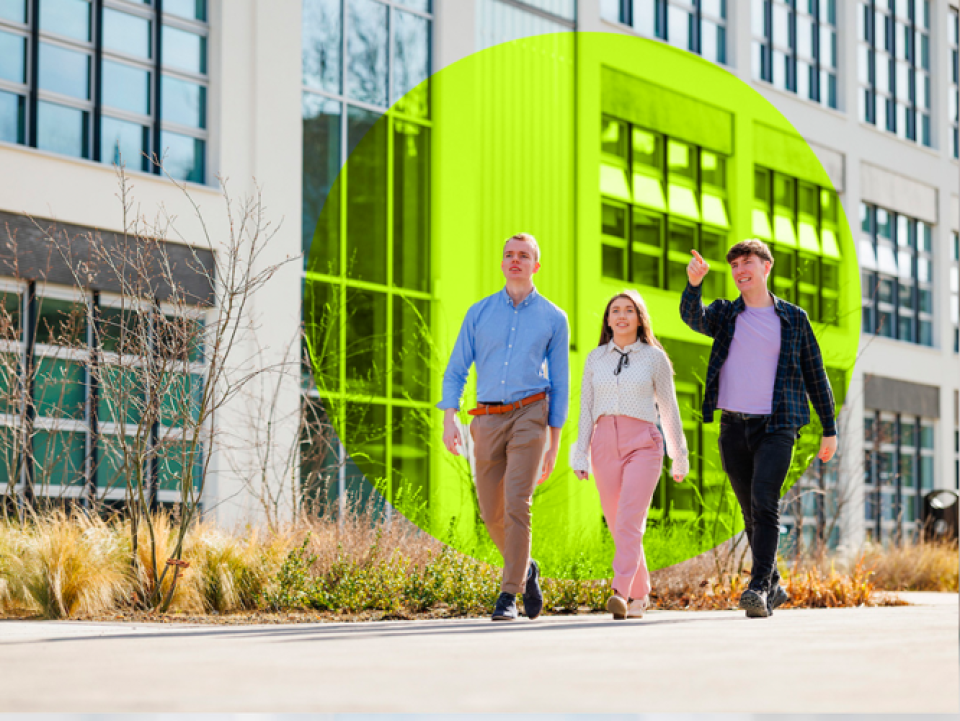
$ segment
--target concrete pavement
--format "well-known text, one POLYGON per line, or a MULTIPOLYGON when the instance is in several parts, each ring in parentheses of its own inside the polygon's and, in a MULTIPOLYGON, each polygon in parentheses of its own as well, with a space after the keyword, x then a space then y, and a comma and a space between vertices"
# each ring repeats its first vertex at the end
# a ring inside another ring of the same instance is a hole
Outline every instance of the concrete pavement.
POLYGON ((353 624, 335 623, 271 626, 205 626, 64 622, 0 621, 0 711, 128 712, 132 711, 309 712, 365 711, 468 712, 508 711, 605 712, 957 712, 960 707, 958 596, 950 594, 901 594, 914 605, 907 607, 778 611, 771 619, 746 619, 741 612, 650 612, 643 620, 614 622, 607 616, 549 617, 500 625, 477 619, 353 624))

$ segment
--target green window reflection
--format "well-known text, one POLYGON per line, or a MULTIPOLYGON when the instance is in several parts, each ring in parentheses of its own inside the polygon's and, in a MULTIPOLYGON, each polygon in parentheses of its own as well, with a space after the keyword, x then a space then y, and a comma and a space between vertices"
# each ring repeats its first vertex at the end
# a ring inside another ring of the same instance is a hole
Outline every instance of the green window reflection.
POLYGON ((667 207, 664 196, 663 185, 663 136, 634 127, 632 135, 632 156, 633 164, 632 193, 634 202, 656 210, 665 211, 667 207))
POLYGON ((142 375, 135 370, 107 364, 100 371, 100 394, 98 406, 98 416, 101 422, 123 424, 128 427, 138 424, 145 402, 145 396, 142 375))
POLYGON ((161 80, 162 89, 161 94, 161 116, 163 120, 183 125, 201 129, 206 127, 206 87, 172 77, 164 75, 161 80))
POLYGON ((428 128, 409 122, 395 121, 393 137, 394 160, 393 209, 394 285, 421 291, 429 290, 430 267, 429 262, 430 219, 430 133, 428 128))
POLYGON ((0 340, 17 341, 21 338, 21 327, 20 329, 21 315, 20 310, 21 298, 17 293, 11 292, 4 292, 0 298, 0 340))
POLYGON ((774 175, 774 238, 777 243, 791 247, 797 247, 797 237, 795 221, 796 211, 796 180, 778 173, 774 175))
POLYGON ((84 368, 82 363, 41 356, 37 360, 37 369, 35 381, 35 400, 38 415, 45 417, 82 419, 84 414, 85 391, 84 386, 84 368))
POLYGON ((149 151, 149 129, 138 124, 120 120, 104 115, 101 119, 101 161, 111 163, 119 167, 124 166, 129 169, 135 169, 147 172, 151 167, 148 159, 149 151))
POLYGON ((206 37, 170 26, 164 25, 162 29, 163 57, 163 65, 173 68, 177 68, 199 74, 206 74, 207 54, 206 37))
POLYGON ((386 250, 387 198, 387 122, 378 122, 380 114, 351 106, 348 110, 347 125, 348 150, 351 156, 347 180, 350 190, 347 211, 347 226, 348 276, 361 280, 382 284, 387 282, 386 250))
POLYGON ((765 240, 770 240, 774 237, 770 220, 772 213, 771 179, 769 171, 757 167, 754 172, 754 200, 752 214, 752 232, 755 237, 765 240))
POLYGON ((417 498, 406 498, 410 508, 425 508, 429 495, 429 449, 432 430, 429 411, 423 409, 395 407, 392 412, 392 439, 391 450, 392 490, 395 494, 402 487, 405 493, 415 495, 417 498))
POLYGON ((92 3, 87 0, 40 0, 39 7, 39 23, 41 31, 55 33, 88 43, 91 39, 91 23, 92 3))
POLYGON ((342 29, 341 0, 304 0, 302 14, 302 63, 303 81, 305 85, 338 94, 341 90, 341 35, 342 29))
POLYGON ((430 389, 430 342, 429 338, 430 326, 429 300, 395 296, 393 300, 393 332, 391 336, 393 349, 393 396, 411 400, 428 401, 430 389))
POLYGON ((386 392, 387 362, 387 296, 383 293, 351 288, 347 288, 346 301, 346 346, 344 354, 347 374, 347 391, 351 393, 384 396, 386 392))
POLYGON ((0 31, 0 79, 22 84, 26 82, 26 37, 0 31))
POLYGON ((148 70, 104 59, 102 63, 102 101, 105 106, 148 116, 151 112, 150 96, 151 74, 148 70))
POLYGON ((317 387, 323 391, 335 393, 340 391, 341 326, 344 322, 340 298, 341 286, 322 282, 311 282, 306 285, 304 293, 305 321, 310 324, 306 329, 306 338, 315 345, 309 348, 311 361, 313 365, 312 372, 317 387))
POLYGON ((41 89, 85 100, 90 99, 90 56, 84 53, 41 42, 39 48, 39 85, 41 89))
POLYGON ((51 298, 41 298, 38 302, 36 337, 36 343, 43 345, 51 345, 73 347, 83 346, 86 342, 87 309, 86 304, 51 298))
POLYGON ((302 243, 305 265, 312 259, 311 271, 333 275, 340 274, 340 186, 337 178, 340 171, 341 123, 341 104, 306 92, 303 97, 303 148, 302 243))
POLYGON ((627 128, 626 123, 606 116, 601 119, 601 152, 625 160, 627 156, 627 128))
POLYGON ((388 7, 373 0, 347 0, 348 21, 346 94, 353 99, 381 106, 387 106, 387 45, 388 7))
POLYGON ((151 46, 151 23, 148 19, 115 10, 111 8, 103 8, 103 45, 105 49, 119 52, 146 59, 152 57, 151 46))
POLYGON ((199 487, 202 471, 202 454, 200 445, 194 446, 188 441, 168 441, 161 442, 157 453, 158 457, 158 471, 157 486, 159 490, 177 491, 187 484, 189 474, 189 485, 195 489, 199 487))
POLYGON ((427 78, 430 71, 430 20, 397 10, 392 17, 393 43, 393 82, 391 102, 401 101, 397 109, 406 114, 418 117, 426 117, 429 113, 428 85, 423 85, 414 93, 406 94, 427 78))
POLYGON ((189 427, 197 420, 203 391, 203 384, 202 377, 194 374, 174 373, 164 373, 161 378, 159 386, 162 390, 160 414, 160 421, 162 425, 170 427, 189 427))
POLYGON ((25 119, 26 103, 24 97, 16 94, 0 91, 0 141, 21 144, 25 143, 25 119))
POLYGON ((85 452, 85 435, 81 433, 41 430, 36 432, 33 438, 33 450, 36 463, 34 483, 40 486, 60 486, 79 485, 83 483, 83 475, 85 452))
MULTIPOLYGON (((383 487, 381 481, 387 477, 387 455, 386 451, 388 427, 386 406, 372 403, 348 403, 345 407, 345 429, 344 436, 353 440, 350 451, 353 460, 367 478, 383 487)), ((369 485, 359 500, 369 498, 369 485)))
POLYGON ((111 307, 100 307, 99 312, 99 340, 101 348, 104 352, 136 355, 141 354, 146 347, 146 328, 143 324, 143 319, 141 315, 131 310, 111 307))
POLYGON ((113 435, 101 435, 98 444, 98 463, 96 471, 98 489, 106 490, 124 488, 128 479, 132 477, 131 468, 127 467, 134 462, 134 446, 132 438, 113 435))
POLYGON ((0 0, 0 18, 23 24, 26 23, 27 14, 26 13, 26 0, 0 0))
POLYGON ((722 228, 729 228, 730 224, 726 198, 726 163, 725 158, 713 152, 705 150, 701 152, 701 176, 703 221, 722 228))
POLYGON ((194 138, 167 131, 163 131, 162 136, 162 143, 164 147, 164 170, 174 179, 199 183, 203 183, 205 174, 204 151, 204 141, 194 138))

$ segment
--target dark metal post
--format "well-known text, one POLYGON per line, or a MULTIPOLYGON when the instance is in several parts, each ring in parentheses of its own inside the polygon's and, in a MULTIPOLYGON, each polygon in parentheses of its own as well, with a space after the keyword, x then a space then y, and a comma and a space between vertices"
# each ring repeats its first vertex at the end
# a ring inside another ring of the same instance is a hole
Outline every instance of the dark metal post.
POLYGON ((36 281, 29 281, 26 295, 24 299, 22 319, 24 330, 23 366, 21 409, 21 450, 22 454, 20 470, 23 498, 26 504, 32 508, 35 503, 34 481, 35 473, 35 462, 33 450, 33 433, 36 410, 34 402, 35 388, 35 368, 34 355, 36 339, 37 314, 36 281))

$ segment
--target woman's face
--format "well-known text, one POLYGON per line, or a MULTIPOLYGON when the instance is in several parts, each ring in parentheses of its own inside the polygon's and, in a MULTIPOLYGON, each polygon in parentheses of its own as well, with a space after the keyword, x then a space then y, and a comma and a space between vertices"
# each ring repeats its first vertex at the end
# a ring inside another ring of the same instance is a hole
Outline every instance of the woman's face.
POLYGON ((636 339, 640 321, 635 305, 631 300, 625 297, 617 297, 612 303, 609 310, 608 323, 615 336, 636 339))

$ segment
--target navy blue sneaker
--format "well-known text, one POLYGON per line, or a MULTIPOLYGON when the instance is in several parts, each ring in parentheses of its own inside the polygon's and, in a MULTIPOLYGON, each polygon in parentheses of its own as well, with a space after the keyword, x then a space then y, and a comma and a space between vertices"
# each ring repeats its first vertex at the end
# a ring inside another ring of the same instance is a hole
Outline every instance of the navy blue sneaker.
POLYGON ((512 621, 518 619, 518 613, 515 600, 515 594, 501 592, 497 600, 492 617, 492 621, 512 621))
POLYGON ((536 619, 541 613, 543 606, 543 599, 541 590, 539 585, 540 571, 538 563, 535 560, 531 559, 527 578, 523 595, 523 603, 525 614, 531 620, 536 619))

